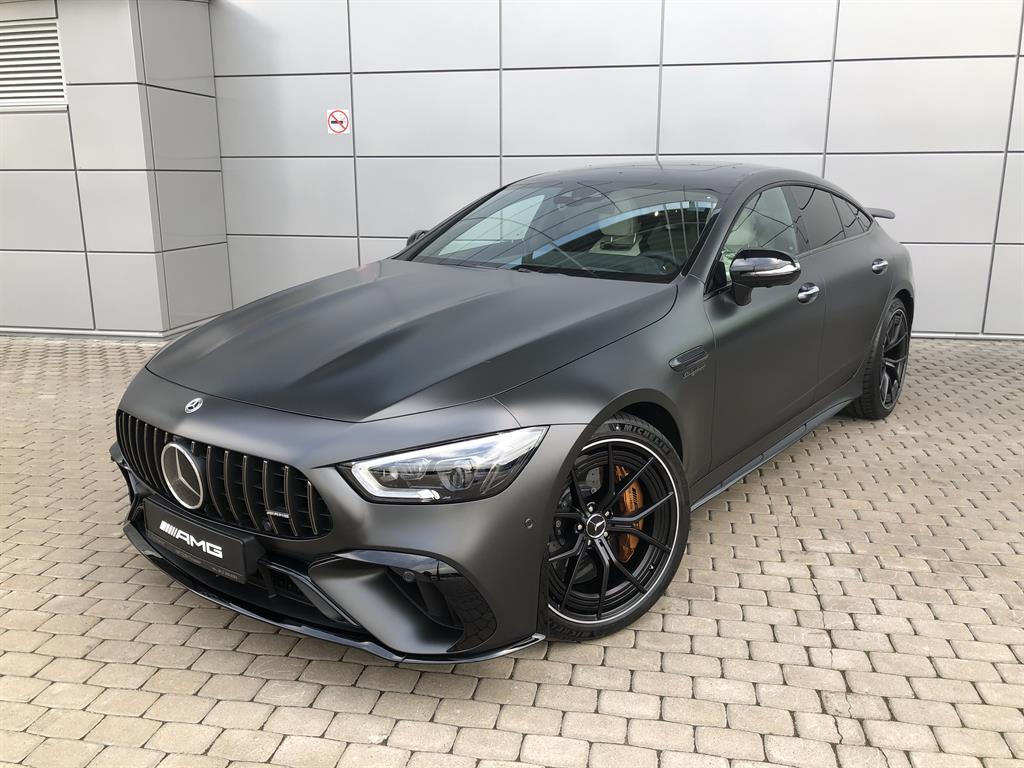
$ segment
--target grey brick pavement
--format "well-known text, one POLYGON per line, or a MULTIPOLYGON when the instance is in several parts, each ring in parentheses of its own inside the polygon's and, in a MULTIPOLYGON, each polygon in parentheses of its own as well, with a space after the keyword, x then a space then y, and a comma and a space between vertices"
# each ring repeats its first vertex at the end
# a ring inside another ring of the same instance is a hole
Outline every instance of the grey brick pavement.
POLYGON ((37 766, 217 768, 267 762, 295 768, 388 766, 492 768, 512 764, 645 768, 750 768, 767 763, 814 768, 1010 768, 1024 763, 1024 345, 1012 342, 914 341, 908 389, 895 416, 882 424, 835 418, 760 471, 696 513, 684 567, 656 609, 631 628, 595 644, 542 644, 512 658, 450 668, 396 667, 355 651, 283 633, 190 596, 133 553, 117 527, 127 501, 121 479, 107 458, 114 410, 124 385, 155 348, 154 344, 2 337, 0 407, 0 762, 37 766))

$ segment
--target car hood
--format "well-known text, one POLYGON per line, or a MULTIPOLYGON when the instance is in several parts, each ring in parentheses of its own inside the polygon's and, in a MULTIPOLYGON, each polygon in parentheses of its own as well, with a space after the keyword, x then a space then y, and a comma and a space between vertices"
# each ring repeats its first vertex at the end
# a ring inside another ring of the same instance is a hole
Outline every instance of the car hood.
POLYGON ((674 285, 454 267, 387 259, 289 289, 222 315, 167 347, 147 364, 152 373, 197 392, 301 414, 346 421, 362 421, 406 415, 481 399, 513 388, 619 339, 666 315, 677 293, 674 285))

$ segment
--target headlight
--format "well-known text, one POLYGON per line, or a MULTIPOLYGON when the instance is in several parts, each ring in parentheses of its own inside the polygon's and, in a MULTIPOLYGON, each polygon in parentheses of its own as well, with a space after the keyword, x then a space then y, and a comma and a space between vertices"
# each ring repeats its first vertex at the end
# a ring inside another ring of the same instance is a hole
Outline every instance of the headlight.
POLYGON ((462 441, 339 465, 338 469, 365 494, 375 500, 388 501, 415 501, 429 503, 473 500, 496 494, 508 486, 525 465, 545 434, 547 427, 531 427, 462 441))

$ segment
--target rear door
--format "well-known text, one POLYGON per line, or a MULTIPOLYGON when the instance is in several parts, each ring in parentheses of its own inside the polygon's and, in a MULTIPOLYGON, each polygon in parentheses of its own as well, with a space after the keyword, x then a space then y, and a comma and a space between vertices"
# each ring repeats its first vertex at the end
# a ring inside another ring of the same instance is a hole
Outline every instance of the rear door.
POLYGON ((820 360, 819 384, 815 392, 815 400, 824 397, 854 377, 869 351, 885 301, 889 294, 891 277, 883 260, 871 245, 877 239, 868 231, 872 224, 869 216, 844 198, 814 187, 790 187, 791 196, 798 207, 802 202, 806 207, 797 224, 810 234, 816 229, 825 235, 834 231, 838 234, 824 244, 820 233, 817 242, 818 248, 801 257, 803 263, 813 259, 828 285, 825 322, 820 360), (814 199, 807 205, 811 192, 814 199))

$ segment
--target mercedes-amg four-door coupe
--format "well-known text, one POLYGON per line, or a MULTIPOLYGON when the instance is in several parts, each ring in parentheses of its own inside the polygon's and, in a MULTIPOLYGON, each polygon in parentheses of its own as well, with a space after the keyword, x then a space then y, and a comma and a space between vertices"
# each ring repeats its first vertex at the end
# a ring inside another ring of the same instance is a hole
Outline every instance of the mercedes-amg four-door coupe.
POLYGON ((691 512, 842 409, 867 419, 884 418, 896 407, 907 367, 915 295, 908 252, 875 221, 892 213, 865 208, 837 186, 805 173, 744 165, 659 163, 592 168, 532 176, 488 194, 431 229, 414 233, 396 256, 293 287, 229 312, 165 347, 138 373, 119 403, 112 456, 126 476, 130 502, 123 529, 134 546, 178 582, 215 603, 285 628, 367 650, 393 660, 452 662, 491 658, 546 638, 588 640, 626 627, 654 605, 676 573, 687 542, 691 512))

